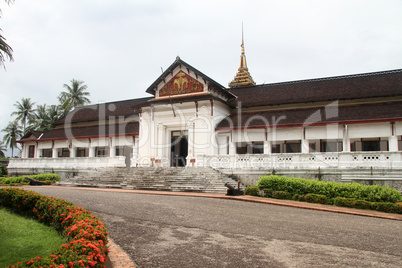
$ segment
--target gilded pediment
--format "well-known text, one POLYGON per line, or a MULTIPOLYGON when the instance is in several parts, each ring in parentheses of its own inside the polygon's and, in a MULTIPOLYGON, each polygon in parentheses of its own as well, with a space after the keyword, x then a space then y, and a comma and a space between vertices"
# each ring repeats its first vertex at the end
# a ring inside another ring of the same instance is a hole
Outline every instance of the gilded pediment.
POLYGON ((179 71, 176 75, 163 86, 159 91, 159 97, 174 96, 185 94, 195 93, 204 91, 204 85, 194 78, 187 74, 182 71, 179 71))

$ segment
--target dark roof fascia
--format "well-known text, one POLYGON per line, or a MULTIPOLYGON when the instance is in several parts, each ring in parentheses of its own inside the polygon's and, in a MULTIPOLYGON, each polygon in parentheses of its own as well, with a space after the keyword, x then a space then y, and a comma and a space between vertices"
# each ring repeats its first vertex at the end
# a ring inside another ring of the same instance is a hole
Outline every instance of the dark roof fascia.
POLYGON ((148 107, 156 105, 160 105, 174 103, 180 103, 198 101, 209 100, 213 100, 221 102, 225 104, 230 106, 231 109, 236 107, 230 105, 228 102, 226 102, 220 98, 211 94, 206 94, 208 95, 201 95, 193 96, 169 98, 151 100, 145 103, 139 105, 135 107, 137 112, 139 108, 146 107, 148 107))

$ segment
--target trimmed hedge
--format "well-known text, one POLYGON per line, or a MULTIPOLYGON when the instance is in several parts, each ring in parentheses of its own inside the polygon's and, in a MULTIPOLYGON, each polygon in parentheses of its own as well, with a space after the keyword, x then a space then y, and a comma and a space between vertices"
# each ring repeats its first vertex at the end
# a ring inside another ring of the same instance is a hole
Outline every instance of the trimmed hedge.
POLYGON ((103 223, 95 216, 81 207, 76 207, 71 203, 64 200, 45 196, 34 192, 16 188, 2 188, 0 191, 0 206, 8 208, 14 212, 26 216, 35 218, 41 222, 54 228, 63 236, 67 239, 68 242, 55 251, 50 256, 42 257, 37 257, 25 263, 19 263, 9 267, 105 267, 105 264, 108 251, 107 244, 107 237, 108 233, 103 223))
POLYGON ((313 203, 329 204, 333 203, 324 195, 316 194, 306 194, 304 198, 306 202, 313 203))
POLYGON ((334 182, 325 182, 299 178, 292 178, 275 175, 270 175, 268 176, 264 176, 258 181, 257 186, 261 189, 269 188, 273 191, 284 191, 290 193, 292 196, 296 194, 302 195, 313 194, 324 195, 329 199, 340 197, 347 198, 353 198, 357 200, 366 200, 372 202, 389 202, 393 203, 402 201, 401 193, 395 189, 383 186, 375 185, 366 186, 357 183, 345 184, 334 182))
POLYGON ((245 194, 263 197, 270 197, 280 199, 291 199, 295 201, 304 201, 312 203, 317 203, 362 209, 368 209, 391 213, 395 213, 402 214, 402 197, 400 192, 394 189, 388 187, 375 185, 371 186, 367 186, 355 183, 351 184, 344 184, 333 182, 326 182, 297 178, 282 177, 275 175, 261 177, 256 186, 246 187, 245 194))
POLYGON ((29 181, 25 179, 25 177, 29 177, 36 180, 41 181, 49 185, 58 181, 60 181, 60 176, 57 174, 51 173, 49 174, 28 175, 27 175, 16 177, 8 177, 0 178, 0 185, 4 186, 8 186, 25 185, 29 184, 29 181))
POLYGON ((247 187, 245 190, 245 195, 258 196, 259 196, 259 188, 256 186, 249 186, 251 187, 247 187))

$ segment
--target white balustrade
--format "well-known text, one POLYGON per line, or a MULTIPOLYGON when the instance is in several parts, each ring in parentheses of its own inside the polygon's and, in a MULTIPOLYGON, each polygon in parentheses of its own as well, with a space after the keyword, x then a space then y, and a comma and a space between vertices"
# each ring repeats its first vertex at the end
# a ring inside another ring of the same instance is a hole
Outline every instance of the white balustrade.
POLYGON ((299 153, 285 154, 272 154, 268 155, 264 154, 225 155, 203 156, 202 161, 196 161, 204 166, 209 166, 220 169, 303 169, 326 168, 372 168, 402 169, 402 152, 342 152, 338 153, 313 153, 303 154, 299 153))
POLYGON ((25 168, 37 168, 70 169, 92 168, 111 167, 125 167, 125 156, 116 156, 114 157, 87 157, 65 158, 16 158, 10 159, 9 163, 8 168, 12 169, 25 168))
MULTIPOLYGON (((329 153, 312 153, 304 154, 300 153, 286 154, 255 154, 233 155, 196 155, 196 166, 209 166, 220 169, 307 169, 330 168, 353 168, 351 169, 368 168, 402 169, 402 152, 351 152, 329 153)), ((43 168, 66 169, 112 167, 126 167, 125 156, 116 156, 114 157, 86 157, 64 158, 24 158, 20 159, 16 158, 11 159, 8 168, 14 169, 23 168, 43 168)), ((137 166, 138 162, 137 155, 131 156, 131 167, 137 166)))

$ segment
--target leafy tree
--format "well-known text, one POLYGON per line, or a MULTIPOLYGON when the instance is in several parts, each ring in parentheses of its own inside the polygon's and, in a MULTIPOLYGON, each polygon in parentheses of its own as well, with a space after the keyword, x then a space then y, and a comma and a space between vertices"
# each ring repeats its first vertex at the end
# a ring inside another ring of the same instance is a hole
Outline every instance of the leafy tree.
POLYGON ((12 152, 12 158, 14 155, 14 148, 15 148, 19 149, 17 145, 17 139, 18 141, 21 137, 23 133, 20 126, 17 121, 13 121, 9 123, 7 127, 1 130, 7 134, 3 137, 3 140, 8 147, 11 148, 12 152))
POLYGON ((65 115, 64 112, 63 108, 59 105, 52 105, 48 106, 46 104, 42 105, 37 105, 32 122, 32 123, 29 127, 30 130, 46 131, 51 129, 53 128, 53 124, 65 115))
POLYGON ((5 157, 5 153, 7 149, 3 142, 3 141, 0 140, 0 157, 3 158, 5 157))
MULTIPOLYGON (((0 66, 5 67, 4 64, 4 63, 7 57, 11 62, 13 60, 13 56, 12 55, 13 51, 11 47, 6 43, 6 39, 1 35, 1 31, 2 31, 0 28, 0 66)), ((14 0, 5 0, 6 3, 9 4, 14 2, 14 0)), ((0 18, 1 16, 1 9, 0 11, 0 18)))
POLYGON ((17 102, 14 106, 18 109, 10 115, 13 115, 11 116, 17 115, 16 121, 20 121, 23 125, 23 131, 25 134, 27 120, 33 121, 32 120, 34 119, 33 115, 35 111, 34 106, 35 102, 31 102, 31 98, 22 98, 21 102, 17 102))
POLYGON ((88 87, 88 86, 84 84, 84 81, 77 80, 73 79, 70 81, 72 86, 65 84, 62 86, 67 90, 62 92, 61 93, 58 98, 62 106, 64 106, 66 110, 70 110, 75 107, 84 105, 90 103, 90 100, 86 97, 90 95, 90 93, 86 91, 88 87))

